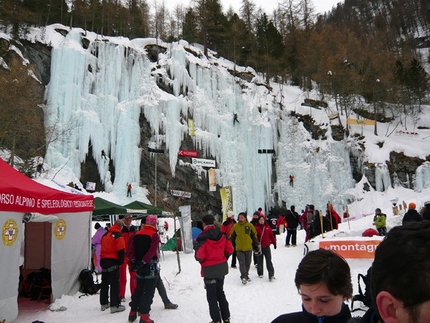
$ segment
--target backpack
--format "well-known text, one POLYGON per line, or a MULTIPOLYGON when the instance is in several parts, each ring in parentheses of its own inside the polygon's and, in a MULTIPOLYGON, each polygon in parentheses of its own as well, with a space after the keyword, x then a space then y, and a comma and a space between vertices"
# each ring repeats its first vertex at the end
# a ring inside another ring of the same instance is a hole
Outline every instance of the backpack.
POLYGON ((86 295, 91 295, 96 294, 99 289, 101 284, 98 283, 98 279, 97 278, 97 283, 94 283, 93 275, 93 271, 92 271, 88 269, 84 269, 80 272, 79 277, 80 288, 79 290, 80 292, 85 294, 86 295))
POLYGON ((358 287, 359 293, 353 296, 351 304, 351 311, 361 310, 364 310, 360 308, 353 309, 354 300, 355 301, 359 301, 363 303, 366 307, 371 307, 372 305, 372 301, 370 293, 371 268, 371 266, 367 271, 367 275, 359 274, 358 275, 358 287), (364 286, 364 291, 363 293, 362 283, 364 286))

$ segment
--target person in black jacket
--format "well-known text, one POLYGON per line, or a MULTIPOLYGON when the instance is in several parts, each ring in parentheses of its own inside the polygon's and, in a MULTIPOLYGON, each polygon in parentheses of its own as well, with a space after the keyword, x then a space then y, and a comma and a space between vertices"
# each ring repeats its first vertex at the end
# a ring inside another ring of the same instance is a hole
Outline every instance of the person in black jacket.
POLYGON ((407 212, 405 214, 403 218, 402 223, 403 225, 410 222, 419 222, 423 221, 423 219, 420 214, 416 211, 416 205, 414 202, 410 202, 412 203, 409 203, 409 208, 407 212))
POLYGON ((378 246, 371 269, 370 290, 373 305, 361 319, 360 323, 419 323, 430 322, 430 276, 429 272, 430 264, 430 221, 414 222, 392 228, 387 234, 385 238, 378 246))
POLYGON ((136 271, 137 285, 131 299, 129 317, 129 322, 135 322, 138 311, 140 314, 140 319, 139 323, 154 323, 149 314, 155 291, 157 282, 159 278, 158 257, 158 249, 160 241, 157 228, 157 217, 154 215, 147 215, 143 228, 136 233, 130 243, 127 254, 133 267, 136 271))
POLYGON ((351 315, 348 305, 344 303, 347 299, 351 298, 353 290, 351 280, 350 268, 347 262, 339 255, 329 250, 321 249, 310 252, 303 258, 297 269, 295 279, 295 284, 302 299, 302 311, 281 315, 271 322, 274 323, 346 323, 351 319, 351 315))
POLYGON ((423 216, 423 220, 430 220, 430 201, 426 201, 424 204, 423 216))
POLYGON ((291 204, 290 211, 289 209, 286 213, 287 231, 286 241, 285 246, 289 247, 290 245, 290 239, 293 247, 297 245, 296 239, 297 235, 297 229, 299 222, 299 216, 297 212, 295 210, 295 206, 291 204))
POLYGON ((317 210, 314 211, 315 217, 313 228, 313 237, 315 237, 324 233, 328 231, 330 225, 329 220, 327 217, 323 216, 321 216, 319 211, 317 210), (322 220, 322 225, 321 223, 322 220))

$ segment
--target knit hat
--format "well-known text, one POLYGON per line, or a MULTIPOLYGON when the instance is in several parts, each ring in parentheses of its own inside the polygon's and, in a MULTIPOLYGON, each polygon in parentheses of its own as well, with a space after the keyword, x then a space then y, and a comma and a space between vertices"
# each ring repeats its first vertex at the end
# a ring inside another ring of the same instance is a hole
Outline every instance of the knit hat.
POLYGON ((156 227, 157 225, 157 217, 154 215, 149 215, 146 217, 146 221, 145 223, 152 226, 156 227))
POLYGON ((227 215, 228 213, 228 217, 234 217, 234 212, 232 211, 228 211, 227 215))
POLYGON ((409 204, 409 208, 411 209, 415 209, 416 208, 416 204, 414 202, 410 202, 409 204))
POLYGON ((254 211, 253 217, 257 218, 261 215, 260 214, 257 210, 255 213, 254 211))

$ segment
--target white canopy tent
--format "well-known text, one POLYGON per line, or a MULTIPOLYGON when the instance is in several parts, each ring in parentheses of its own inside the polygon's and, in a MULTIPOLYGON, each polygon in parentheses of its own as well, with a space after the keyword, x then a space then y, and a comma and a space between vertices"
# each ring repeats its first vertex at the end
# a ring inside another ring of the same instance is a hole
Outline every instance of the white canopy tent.
POLYGON ((18 317, 18 289, 21 264, 25 272, 36 271, 43 267, 51 271, 52 300, 56 300, 64 294, 72 295, 79 290, 78 276, 81 270, 89 267, 91 255, 90 245, 91 231, 91 215, 93 208, 93 196, 67 193, 50 188, 40 184, 20 173, 0 159, 0 223, 2 230, 2 242, 0 246, 0 304, 0 321, 12 322, 18 317))

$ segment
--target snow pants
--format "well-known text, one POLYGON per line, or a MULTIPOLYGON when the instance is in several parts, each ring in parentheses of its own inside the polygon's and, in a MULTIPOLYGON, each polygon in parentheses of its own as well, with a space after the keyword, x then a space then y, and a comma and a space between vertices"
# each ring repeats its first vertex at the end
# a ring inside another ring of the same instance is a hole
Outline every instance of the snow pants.
POLYGON ((290 239, 293 246, 297 244, 297 228, 287 228, 287 232, 286 241, 285 245, 288 246, 290 245, 290 239))
POLYGON ((109 272, 107 271, 102 271, 102 279, 100 293, 100 305, 104 305, 109 303, 109 294, 110 296, 110 306, 113 307, 120 305, 119 292, 119 269, 117 268, 109 272))
POLYGON ((263 275, 263 267, 264 257, 266 260, 266 266, 269 276, 269 278, 274 276, 274 269, 273 264, 271 258, 271 253, 270 246, 268 247, 262 247, 261 249, 262 253, 261 254, 257 256, 257 272, 259 276, 263 275))
POLYGON ((204 278, 204 282, 205 286, 210 315, 213 322, 220 322, 229 319, 230 315, 229 304, 227 300, 223 289, 224 283, 224 277, 220 278, 214 278, 212 279, 208 278, 204 278))
POLYGON ((243 278, 248 279, 249 277, 249 271, 251 263, 252 255, 253 251, 236 251, 237 255, 237 259, 239 263, 239 268, 241 276, 240 277, 242 280, 243 278))
POLYGON ((138 312, 142 314, 149 314, 153 300, 154 295, 157 281, 158 277, 158 272, 155 276, 147 276, 143 277, 139 276, 136 276, 137 280, 137 285, 132 296, 132 300, 130 304, 131 311, 138 312))
POLYGON ((136 287, 136 272, 134 272, 130 271, 131 267, 131 265, 127 257, 125 257, 124 262, 120 267, 119 270, 120 287, 119 294, 120 298, 124 298, 125 296, 127 280, 127 274, 126 272, 128 267, 130 278, 129 287, 130 285, 130 292, 132 296, 136 287))

